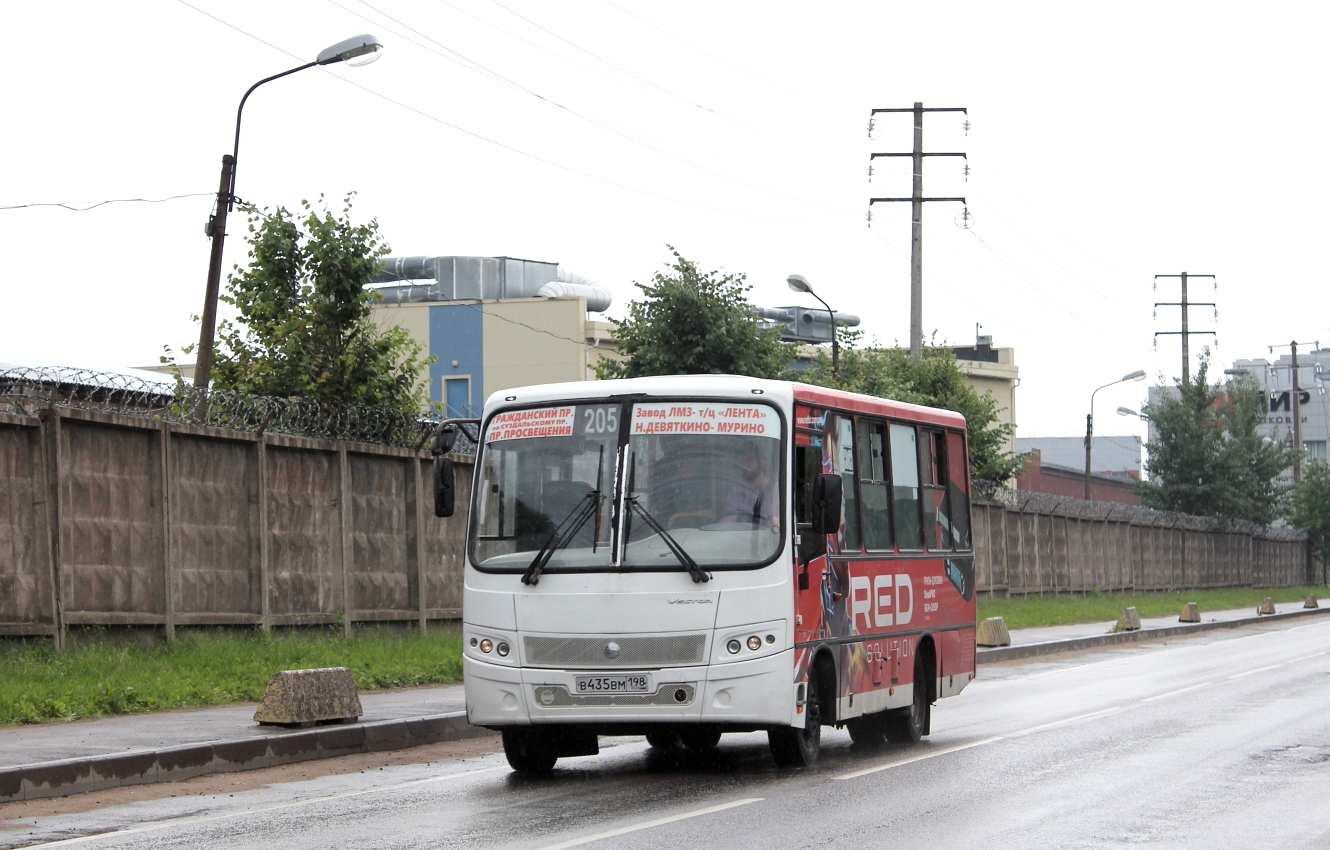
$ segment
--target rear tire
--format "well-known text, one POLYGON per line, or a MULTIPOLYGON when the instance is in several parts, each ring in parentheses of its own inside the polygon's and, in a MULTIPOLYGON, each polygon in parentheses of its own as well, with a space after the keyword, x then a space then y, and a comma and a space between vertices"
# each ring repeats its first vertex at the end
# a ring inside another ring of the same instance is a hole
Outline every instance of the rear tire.
POLYGON ((822 705, 823 697, 821 693, 819 668, 815 667, 808 679, 805 706, 805 727, 801 729, 790 727, 776 727, 768 731, 769 745, 776 764, 781 767, 808 767, 816 761, 820 752, 820 738, 822 719, 822 705))
POLYGON ((933 675, 932 665, 925 663, 924 656, 916 656, 912 702, 910 706, 890 711, 886 716, 886 735, 888 740, 894 743, 911 744, 918 743, 929 728, 931 719, 931 703, 929 697, 929 683, 933 675))
POLYGON ((502 731, 502 739, 506 759, 513 770, 523 775, 538 776, 550 774, 558 758, 551 746, 529 730, 509 728, 502 731))
POLYGON ((679 731, 678 738, 686 749, 695 752, 704 752, 715 748, 721 739, 722 731, 713 727, 698 726, 700 727, 687 727, 679 731))

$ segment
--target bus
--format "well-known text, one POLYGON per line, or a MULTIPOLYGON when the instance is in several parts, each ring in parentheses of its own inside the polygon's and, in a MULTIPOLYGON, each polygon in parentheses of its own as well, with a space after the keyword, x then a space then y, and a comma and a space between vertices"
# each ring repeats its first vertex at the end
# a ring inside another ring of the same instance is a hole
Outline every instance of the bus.
POLYGON ((539 385, 504 391, 488 398, 481 419, 443 422, 434 442, 436 514, 453 513, 453 468, 446 457, 459 429, 473 424, 478 444, 470 496, 463 593, 463 665, 468 722, 501 732, 507 761, 518 773, 545 774, 562 757, 595 755, 600 735, 643 735, 653 748, 711 749, 725 732, 766 731, 772 756, 782 766, 806 766, 818 758, 822 726, 845 727, 856 745, 916 741, 930 732, 932 703, 960 692, 975 675, 975 607, 965 420, 957 413, 791 382, 708 374, 539 385))

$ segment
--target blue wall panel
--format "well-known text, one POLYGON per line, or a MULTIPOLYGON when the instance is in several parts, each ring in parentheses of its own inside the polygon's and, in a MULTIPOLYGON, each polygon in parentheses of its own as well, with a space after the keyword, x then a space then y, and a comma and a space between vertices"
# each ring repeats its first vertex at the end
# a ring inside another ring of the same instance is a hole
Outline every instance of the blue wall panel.
POLYGON ((477 416, 484 404, 483 347, 482 312, 465 305, 449 304, 430 306, 429 311, 429 353, 437 358, 430 368, 430 395, 433 400, 442 403, 443 379, 452 376, 469 376, 471 388, 470 405, 477 416))

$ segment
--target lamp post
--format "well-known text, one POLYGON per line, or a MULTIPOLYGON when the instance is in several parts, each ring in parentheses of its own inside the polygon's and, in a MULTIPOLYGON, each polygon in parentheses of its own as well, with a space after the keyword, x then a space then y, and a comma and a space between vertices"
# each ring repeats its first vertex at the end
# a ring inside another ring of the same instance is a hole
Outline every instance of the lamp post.
POLYGON ((1110 386, 1127 381, 1142 381, 1146 376, 1146 371, 1138 370, 1124 376, 1119 379, 1099 387, 1092 392, 1089 412, 1087 416, 1087 428, 1085 442, 1085 458, 1084 497, 1086 501, 1090 500, 1091 476, 1091 451, 1093 431, 1093 414, 1094 398, 1098 391, 1110 386))
POLYGON ((211 252, 194 377, 194 388, 207 388, 209 384, 213 353, 216 313, 227 216, 235 200, 235 167, 238 156, 241 119, 245 102, 253 91, 263 84, 315 66, 328 65, 343 62, 350 66, 367 65, 379 58, 382 46, 376 37, 366 34, 342 41, 322 51, 314 61, 258 81, 245 92, 238 107, 233 152, 222 157, 222 167, 215 214, 209 218, 205 231, 212 240, 211 252))
POLYGON ((836 331, 836 324, 834 311, 815 293, 807 279, 801 275, 794 274, 787 276, 787 284, 792 291, 810 294, 826 308, 829 316, 831 326, 832 360, 833 378, 838 379, 838 341, 836 331))

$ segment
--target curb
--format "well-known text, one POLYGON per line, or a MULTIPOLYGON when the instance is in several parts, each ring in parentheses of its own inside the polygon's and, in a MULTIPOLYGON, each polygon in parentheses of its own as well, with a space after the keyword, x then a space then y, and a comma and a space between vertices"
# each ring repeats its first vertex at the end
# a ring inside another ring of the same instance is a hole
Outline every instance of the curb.
POLYGON ((323 727, 275 734, 119 754, 88 757, 0 768, 0 802, 27 800, 101 790, 121 786, 176 781, 202 775, 258 769, 297 762, 355 754, 395 750, 492 734, 489 730, 469 725, 464 711, 447 714, 323 727))
POLYGON ((1227 621, 1219 621, 1166 627, 1127 632, 1115 632, 1065 640, 976 650, 976 663, 991 663, 1105 646, 1182 636, 1219 629, 1228 629, 1303 617, 1330 613, 1330 607, 1295 611, 1227 621))

